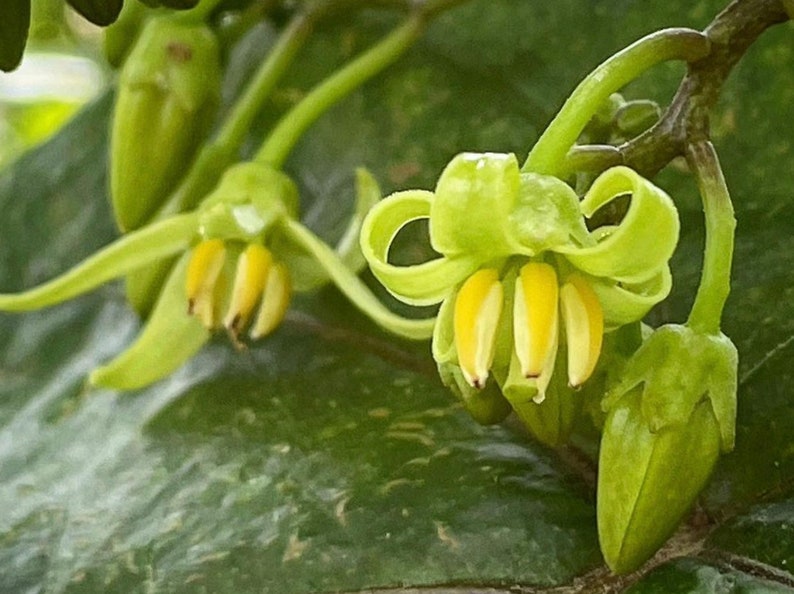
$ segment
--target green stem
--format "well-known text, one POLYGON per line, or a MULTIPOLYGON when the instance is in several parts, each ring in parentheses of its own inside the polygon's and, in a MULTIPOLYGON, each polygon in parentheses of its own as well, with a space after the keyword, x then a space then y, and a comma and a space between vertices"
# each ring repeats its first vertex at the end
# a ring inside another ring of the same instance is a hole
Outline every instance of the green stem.
POLYGON ((393 62, 411 46, 424 29, 426 18, 415 14, 376 45, 333 74, 315 88, 283 117, 265 140, 254 159, 280 169, 290 152, 306 129, 331 107, 354 90, 393 62))
POLYGON ((704 256, 701 279, 687 325, 694 330, 705 333, 716 334, 720 333, 720 322, 723 309, 730 290, 730 279, 736 222, 732 204, 715 149, 708 140, 687 146, 687 160, 696 177, 702 200, 705 219, 706 234, 704 256))
POLYGON ((0 294, 0 311, 25 311, 53 305, 89 291, 113 279, 121 277, 153 262, 186 249, 195 234, 198 223, 198 214, 191 213, 176 216, 147 226, 125 235, 60 276, 29 291, 11 294, 0 294))
POLYGON ((316 10, 297 15, 293 18, 230 112, 214 139, 204 145, 183 181, 160 212, 159 218, 193 209, 212 188, 228 165, 234 161, 256 115, 308 37, 314 25, 316 10))
POLYGON ((664 61, 678 59, 693 62, 707 55, 711 44, 702 33, 689 29, 665 29, 646 36, 605 61, 587 76, 574 91, 532 149, 521 170, 563 177, 567 174, 565 163, 566 156, 589 121, 609 96, 653 66, 664 61))

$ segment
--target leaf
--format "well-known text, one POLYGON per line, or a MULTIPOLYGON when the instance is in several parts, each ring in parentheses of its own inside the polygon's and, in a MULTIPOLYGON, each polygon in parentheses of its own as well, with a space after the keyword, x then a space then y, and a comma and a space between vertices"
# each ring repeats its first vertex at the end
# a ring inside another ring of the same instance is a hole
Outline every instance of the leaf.
MULTIPOLYGON (((121 394, 84 388, 86 373, 130 344, 140 325, 115 285, 60 307, 0 321, 0 590, 63 592, 318 592, 463 584, 463 588, 536 586, 538 590, 579 580, 583 588, 635 586, 635 592, 669 592, 663 584, 679 584, 679 592, 710 592, 714 583, 738 591, 785 591, 792 547, 786 521, 792 495, 790 354, 794 344, 790 272, 791 148, 784 132, 792 116, 789 27, 765 34, 731 79, 715 119, 718 145, 740 219, 734 285, 724 326, 739 347, 742 381, 736 451, 722 460, 705 498, 705 511, 720 524, 702 551, 621 583, 603 577, 595 534, 592 491, 566 462, 572 457, 542 449, 509 425, 484 429, 468 418, 436 379, 427 346, 387 339, 331 289, 297 300, 284 327, 269 340, 238 354, 221 338, 175 375, 143 392, 121 394), (732 558, 738 567, 771 568, 762 580, 714 560, 732 558)), ((318 121, 294 152, 287 169, 300 186, 305 222, 331 243, 341 235, 353 203, 354 167, 367 166, 386 190, 431 187, 445 164, 460 150, 524 153, 576 82, 602 59, 653 28, 671 25, 703 26, 723 6, 722 0, 657 2, 565 0, 555 3, 473 0, 441 17, 408 56, 318 121)), ((48 279, 111 240, 115 233, 105 194, 109 95, 78 117, 62 134, 0 175, 0 289, 16 290, 48 279)), ((259 124, 261 128, 329 69, 376 39, 394 19, 370 10, 354 20, 342 18, 317 33, 259 124)), ((682 209, 682 240, 674 261, 674 293, 654 314, 656 320, 683 322, 696 284, 701 246, 699 207, 692 182, 670 170, 657 179, 682 209)), ((668 101, 682 69, 663 67, 630 88, 626 96, 668 101)), ((682 553, 675 540, 665 553, 674 558, 682 553)), ((409 259, 420 249, 412 245, 401 254, 409 259)))

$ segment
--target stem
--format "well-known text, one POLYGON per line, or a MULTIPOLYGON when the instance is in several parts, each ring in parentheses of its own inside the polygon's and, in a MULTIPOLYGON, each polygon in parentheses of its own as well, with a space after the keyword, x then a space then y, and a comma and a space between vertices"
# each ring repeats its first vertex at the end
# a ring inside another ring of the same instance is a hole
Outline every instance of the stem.
POLYGON ((565 158, 588 122, 609 96, 653 66, 667 60, 679 59, 693 62, 705 56, 709 50, 709 41, 702 33, 689 29, 666 29, 646 36, 605 61, 585 78, 574 91, 532 149, 521 170, 564 177, 565 158))
POLYGON ((702 199, 706 233, 704 257, 701 279, 687 325, 698 332, 713 334, 719 334, 722 311, 730 290, 730 277, 734 243, 734 234, 736 223, 732 204, 715 149, 709 140, 691 144, 687 148, 687 161, 696 177, 702 199))
POLYGON ((279 169, 282 167, 288 155, 306 129, 320 117, 324 112, 393 62, 411 46, 424 29, 427 19, 415 14, 381 41, 341 69, 337 71, 316 87, 284 116, 268 136, 254 159, 279 169))
POLYGON ((301 48, 312 30, 317 12, 309 11, 295 16, 281 35, 235 105, 213 140, 204 145, 180 185, 161 210, 158 217, 162 217, 192 209, 212 188, 226 167, 234 160, 257 113, 301 48))
POLYGON ((689 65, 689 71, 679 87, 671 104, 659 122, 642 135, 619 147, 624 163, 650 179, 676 157, 685 155, 687 144, 707 139, 709 134, 709 114, 717 101, 724 83, 735 65, 759 36, 770 27, 790 19, 780 0, 735 0, 712 21, 704 31, 711 43, 711 49, 707 57, 689 65))

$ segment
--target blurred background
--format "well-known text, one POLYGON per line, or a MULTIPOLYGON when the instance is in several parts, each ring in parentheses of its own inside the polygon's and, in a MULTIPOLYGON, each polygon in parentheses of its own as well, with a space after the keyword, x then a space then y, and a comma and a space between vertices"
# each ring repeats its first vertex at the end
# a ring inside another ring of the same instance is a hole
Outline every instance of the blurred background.
POLYGON ((14 73, 0 73, 0 169, 4 168, 21 153, 45 140, 62 126, 82 105, 96 96, 110 78, 110 70, 106 65, 100 50, 101 30, 76 14, 61 0, 33 0, 29 41, 23 62, 14 73))

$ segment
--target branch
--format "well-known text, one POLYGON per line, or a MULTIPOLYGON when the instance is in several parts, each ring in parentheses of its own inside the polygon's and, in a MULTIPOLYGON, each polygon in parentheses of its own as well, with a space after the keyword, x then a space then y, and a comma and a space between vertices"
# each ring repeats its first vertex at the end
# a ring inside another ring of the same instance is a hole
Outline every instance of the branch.
POLYGON ((687 73, 670 105, 658 123, 641 135, 618 147, 616 151, 596 147, 588 151, 585 146, 576 148, 569 157, 589 171, 597 172, 619 163, 627 165, 649 178, 654 176, 673 159, 686 154, 686 146, 709 139, 709 116, 732 69, 752 44, 765 30, 790 19, 782 0, 733 0, 729 6, 718 15, 704 31, 712 45, 707 56, 690 64, 687 73))

